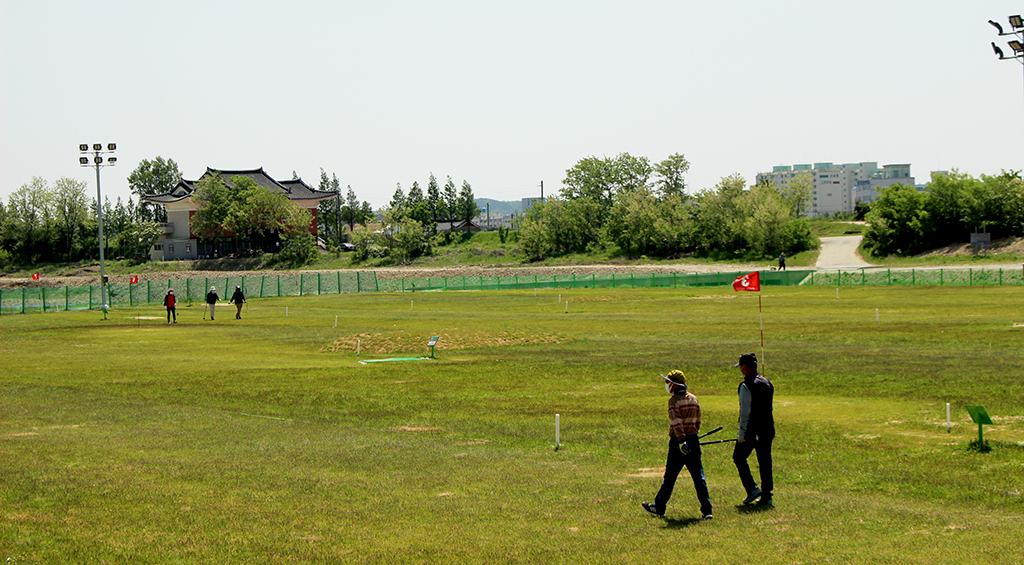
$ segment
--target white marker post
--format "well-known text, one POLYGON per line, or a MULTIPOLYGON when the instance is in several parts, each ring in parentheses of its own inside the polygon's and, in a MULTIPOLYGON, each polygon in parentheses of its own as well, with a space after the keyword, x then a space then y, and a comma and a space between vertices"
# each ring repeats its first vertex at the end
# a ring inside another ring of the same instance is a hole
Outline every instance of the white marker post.
POLYGON ((555 418, 555 450, 557 451, 560 447, 560 415, 556 413, 555 418))
POLYGON ((566 301, 565 304, 565 312, 567 315, 568 311, 568 301, 566 301))
POLYGON ((335 319, 334 328, 337 328, 338 316, 336 315, 335 319))
POLYGON ((839 290, 837 287, 836 292, 836 298, 839 299, 839 290))
POLYGON ((361 340, 357 339, 357 357, 361 356, 360 355, 361 340))
POLYGON ((411 300, 410 303, 410 311, 414 310, 413 309, 413 302, 415 301, 411 300))
POLYGON ((950 403, 946 403, 947 421, 947 433, 951 433, 951 428, 950 407, 950 403))
POLYGON ((880 323, 879 311, 876 307, 876 323, 880 323))

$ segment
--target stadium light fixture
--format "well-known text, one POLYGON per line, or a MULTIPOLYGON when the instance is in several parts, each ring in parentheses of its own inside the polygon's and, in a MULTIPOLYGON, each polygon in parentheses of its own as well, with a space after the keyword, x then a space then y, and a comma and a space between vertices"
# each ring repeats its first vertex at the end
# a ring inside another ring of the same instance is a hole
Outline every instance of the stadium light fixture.
POLYGON ((106 318, 106 312, 109 306, 107 288, 107 277, 105 273, 105 261, 103 215, 103 205, 100 182, 100 169, 105 166, 112 166, 116 164, 116 157, 111 155, 116 149, 116 144, 109 143, 105 152, 102 144, 92 144, 92 150, 88 144, 80 144, 80 165, 84 167, 91 167, 96 169, 97 201, 98 241, 100 265, 101 308, 106 318), (91 164, 87 153, 94 154, 91 164), (104 155, 109 155, 106 161, 104 163, 104 155))

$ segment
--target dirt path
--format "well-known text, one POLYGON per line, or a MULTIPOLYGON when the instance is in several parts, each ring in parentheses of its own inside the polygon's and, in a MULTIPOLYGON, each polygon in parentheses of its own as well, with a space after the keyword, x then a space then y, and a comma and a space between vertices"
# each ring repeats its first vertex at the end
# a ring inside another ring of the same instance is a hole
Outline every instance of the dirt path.
POLYGON ((868 268, 873 266, 862 259, 857 250, 862 240, 862 236, 838 236, 834 237, 820 237, 821 245, 818 259, 815 268, 827 270, 868 268))

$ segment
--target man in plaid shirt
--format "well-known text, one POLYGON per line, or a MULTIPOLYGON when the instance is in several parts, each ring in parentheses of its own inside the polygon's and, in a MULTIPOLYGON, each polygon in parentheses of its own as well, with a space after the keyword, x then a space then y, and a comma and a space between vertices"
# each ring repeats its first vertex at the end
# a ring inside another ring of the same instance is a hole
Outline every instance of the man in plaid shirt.
POLYGON ((672 395, 668 404, 670 442, 663 482, 654 502, 641 504, 646 511, 659 516, 664 516, 666 506, 671 496, 678 475, 685 464, 694 484, 703 519, 708 520, 712 519, 712 506, 705 476, 701 461, 701 448, 698 434, 701 422, 700 406, 698 400, 693 394, 688 392, 684 372, 674 369, 667 375, 662 375, 666 382, 666 390, 672 395))

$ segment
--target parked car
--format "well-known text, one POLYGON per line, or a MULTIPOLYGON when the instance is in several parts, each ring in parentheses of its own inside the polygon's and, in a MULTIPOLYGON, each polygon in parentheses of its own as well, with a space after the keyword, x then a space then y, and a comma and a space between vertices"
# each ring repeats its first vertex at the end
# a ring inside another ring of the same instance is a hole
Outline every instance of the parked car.
POLYGON ((340 249, 344 252, 350 252, 355 250, 355 245, 354 245, 350 243, 341 243, 340 245, 340 249))

